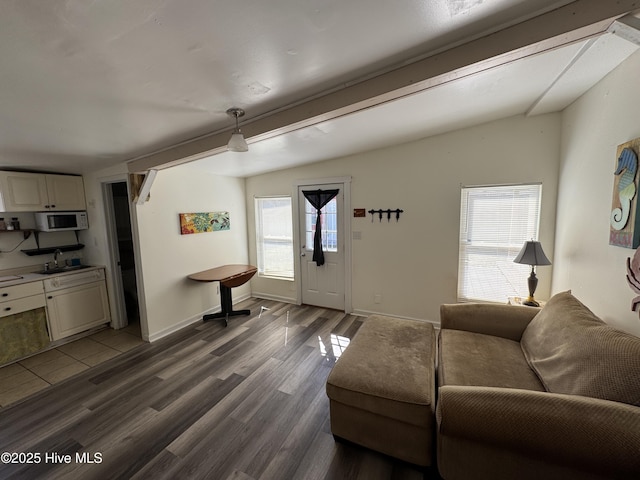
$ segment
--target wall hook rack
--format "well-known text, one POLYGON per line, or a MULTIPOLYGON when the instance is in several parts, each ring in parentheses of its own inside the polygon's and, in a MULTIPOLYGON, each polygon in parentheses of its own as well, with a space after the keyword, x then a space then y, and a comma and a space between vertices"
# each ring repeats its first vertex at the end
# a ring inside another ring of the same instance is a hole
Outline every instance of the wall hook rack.
POLYGON ((380 222, 382 222, 383 216, 385 213, 388 222, 390 222, 392 214, 396 214, 395 215, 396 222, 399 222, 400 214, 405 211, 401 209, 388 209, 384 210, 380 209, 375 210, 371 209, 367 211, 372 217, 372 223, 376 214, 377 214, 380 222))

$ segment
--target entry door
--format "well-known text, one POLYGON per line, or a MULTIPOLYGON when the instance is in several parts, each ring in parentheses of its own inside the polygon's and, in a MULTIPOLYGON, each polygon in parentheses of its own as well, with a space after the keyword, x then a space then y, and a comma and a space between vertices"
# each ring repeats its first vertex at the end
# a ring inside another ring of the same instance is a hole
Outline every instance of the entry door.
POLYGON ((302 303, 321 307, 345 310, 345 257, 343 224, 344 206, 344 184, 327 184, 325 185, 313 185, 299 186, 298 195, 301 255, 301 272, 302 303), (312 260, 316 219, 316 210, 303 195, 302 190, 319 190, 339 189, 338 195, 322 208, 322 241, 325 263, 320 267, 312 260))

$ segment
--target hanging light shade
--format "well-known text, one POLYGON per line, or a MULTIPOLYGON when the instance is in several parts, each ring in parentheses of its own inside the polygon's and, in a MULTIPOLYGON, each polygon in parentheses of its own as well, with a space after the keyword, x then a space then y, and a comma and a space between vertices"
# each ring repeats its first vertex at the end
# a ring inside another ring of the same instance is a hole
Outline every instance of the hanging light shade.
POLYGON ((227 110, 226 113, 231 116, 235 118, 235 128, 227 145, 227 150, 235 152, 248 152, 248 145, 239 127, 239 123, 238 119, 246 114, 243 109, 233 107, 227 110))

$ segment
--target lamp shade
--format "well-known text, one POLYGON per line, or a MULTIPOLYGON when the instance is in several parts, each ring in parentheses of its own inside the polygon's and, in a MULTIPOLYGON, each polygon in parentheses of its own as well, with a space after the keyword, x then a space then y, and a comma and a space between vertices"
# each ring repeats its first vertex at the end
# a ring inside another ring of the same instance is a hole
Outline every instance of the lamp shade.
POLYGON ((226 111, 227 114, 235 119, 235 128, 227 145, 227 150, 235 152, 248 152, 248 145, 239 127, 239 118, 245 115, 244 109, 233 107, 226 111))
POLYGON ((540 242, 536 241, 526 241, 521 250, 514 260, 515 263, 524 264, 533 266, 540 265, 550 265, 551 263, 544 253, 540 242))
POLYGON ((240 131, 237 131, 232 134, 230 139, 227 145, 227 150, 235 152, 248 152, 248 145, 243 135, 240 131))

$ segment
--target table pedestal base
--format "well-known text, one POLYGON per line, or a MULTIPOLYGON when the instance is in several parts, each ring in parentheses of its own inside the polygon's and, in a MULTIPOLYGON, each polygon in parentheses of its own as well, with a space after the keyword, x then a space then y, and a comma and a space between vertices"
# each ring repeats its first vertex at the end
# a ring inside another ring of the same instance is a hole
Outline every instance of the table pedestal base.
POLYGON ((203 315, 203 321, 222 318, 225 320, 225 326, 228 326, 229 317, 243 315, 250 315, 251 311, 249 309, 237 310, 233 310, 231 292, 231 288, 221 284, 220 288, 221 298, 221 312, 203 315))
POLYGON ((231 289, 244 284, 257 272, 257 268, 251 265, 226 265, 220 267, 214 268, 189 275, 189 279, 202 282, 212 282, 216 281, 220 282, 221 312, 209 314, 203 316, 203 321, 221 318, 225 320, 226 327, 230 316, 250 315, 250 309, 234 311, 232 301, 231 289))

